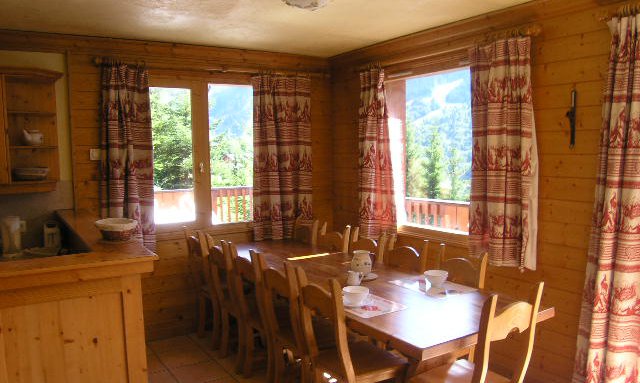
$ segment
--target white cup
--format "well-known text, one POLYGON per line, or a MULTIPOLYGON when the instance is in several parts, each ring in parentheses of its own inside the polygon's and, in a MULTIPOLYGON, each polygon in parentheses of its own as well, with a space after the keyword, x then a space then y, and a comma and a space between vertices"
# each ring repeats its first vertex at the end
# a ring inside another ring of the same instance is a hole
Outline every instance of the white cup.
POLYGON ((364 276, 363 273, 358 272, 350 270, 348 271, 347 272, 347 285, 352 286, 356 286, 360 285, 364 276))
POLYGON ((358 306, 362 305, 369 294, 369 288, 362 286, 347 286, 343 288, 344 300, 344 304, 348 306, 358 306))
POLYGON ((444 283, 447 279, 449 273, 445 270, 428 270, 424 272, 425 279, 430 283, 432 287, 441 288, 444 283))

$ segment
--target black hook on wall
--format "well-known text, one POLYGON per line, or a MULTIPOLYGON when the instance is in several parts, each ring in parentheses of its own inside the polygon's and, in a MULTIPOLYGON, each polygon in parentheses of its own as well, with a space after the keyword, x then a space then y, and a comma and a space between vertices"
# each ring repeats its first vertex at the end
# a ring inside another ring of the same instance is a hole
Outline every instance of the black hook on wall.
POLYGON ((571 106, 569 110, 566 114, 566 116, 569 120, 570 126, 570 143, 569 147, 572 148, 575 146, 576 126, 576 102, 577 92, 574 87, 571 92, 571 106))

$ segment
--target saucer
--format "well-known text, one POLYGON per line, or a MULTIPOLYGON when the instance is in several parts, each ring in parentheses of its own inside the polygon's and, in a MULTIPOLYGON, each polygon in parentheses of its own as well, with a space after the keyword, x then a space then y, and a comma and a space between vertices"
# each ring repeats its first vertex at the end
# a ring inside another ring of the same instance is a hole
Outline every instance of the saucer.
POLYGON ((374 280, 378 278, 378 275, 374 273, 370 272, 372 273, 368 273, 362 280, 363 282, 370 281, 374 280))

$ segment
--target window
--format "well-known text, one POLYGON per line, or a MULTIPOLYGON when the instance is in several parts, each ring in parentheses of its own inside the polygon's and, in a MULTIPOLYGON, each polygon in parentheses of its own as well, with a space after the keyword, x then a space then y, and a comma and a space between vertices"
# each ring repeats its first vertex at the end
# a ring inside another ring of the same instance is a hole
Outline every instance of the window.
POLYGON ((210 84, 208 90, 209 112, 209 136, 212 204, 212 223, 237 222, 250 221, 252 216, 253 149, 253 123, 252 119, 253 103, 253 89, 249 86, 220 85, 210 84))
POLYGON ((471 133, 471 113, 470 72, 468 68, 464 68, 390 82, 391 115, 390 126, 392 133, 400 131, 405 134, 394 140, 405 145, 392 145, 393 157, 402 159, 402 174, 395 179, 400 179, 398 191, 405 199, 398 204, 405 207, 400 221, 407 224, 433 227, 440 229, 468 232, 468 215, 470 188, 472 142, 471 133))
POLYGON ((150 93, 154 156, 154 176, 155 222, 169 230, 177 228, 175 224, 187 224, 201 227, 213 224, 245 222, 252 220, 253 139, 252 108, 252 86, 242 85, 210 84, 205 81, 188 81, 169 78, 153 78, 150 93))
POLYGON ((154 184, 155 222, 159 224, 195 221, 196 216, 194 197, 194 182, 192 148, 191 93, 189 89, 151 87, 150 93, 153 142, 154 170, 154 184))

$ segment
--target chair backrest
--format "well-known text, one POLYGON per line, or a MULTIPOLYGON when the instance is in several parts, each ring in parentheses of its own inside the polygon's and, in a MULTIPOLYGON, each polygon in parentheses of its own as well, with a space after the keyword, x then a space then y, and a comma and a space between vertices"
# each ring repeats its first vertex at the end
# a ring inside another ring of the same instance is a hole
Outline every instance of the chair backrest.
POLYGON ((488 371, 490 348, 491 342, 503 340, 511 333, 515 331, 521 334, 526 331, 526 340, 522 342, 519 358, 511 382, 516 383, 522 383, 524 379, 530 360, 534 342, 538 313, 543 290, 544 282, 539 282, 529 302, 520 301, 512 303, 505 308, 500 314, 496 315, 496 307, 499 295, 494 294, 489 297, 483 306, 480 322, 480 329, 474 357, 475 366, 472 383, 484 382, 488 371))
POLYGON ((217 246, 212 246, 209 250, 209 262, 210 278, 214 295, 220 304, 222 304, 230 302, 232 298, 228 288, 228 281, 232 266, 231 260, 223 249, 227 243, 221 240, 221 244, 217 246))
POLYGON ((286 339, 286 335, 282 331, 283 328, 290 328, 293 334, 295 343, 289 346, 295 346, 297 353, 303 353, 305 348, 303 339, 299 325, 298 288, 297 281, 293 267, 289 262, 284 262, 285 272, 283 273, 273 268, 267 266, 264 256, 260 253, 251 251, 252 263, 257 276, 259 275, 261 283, 258 284, 261 302, 262 317, 267 330, 267 335, 282 339, 286 339), (289 318, 277 317, 276 305, 280 303, 286 303, 289 308, 289 318))
POLYGON ((388 241, 388 236, 384 231, 380 236, 377 242, 371 239, 363 237, 361 239, 359 236, 359 227, 355 226, 352 230, 351 241, 349 251, 360 250, 365 250, 370 252, 376 254, 376 262, 384 262, 384 257, 385 249, 387 245, 388 241))
POLYGON ((444 252, 445 245, 441 244, 441 250, 438 259, 438 269, 448 270, 448 280, 457 283, 481 289, 484 288, 488 257, 486 253, 482 255, 482 257, 475 262, 468 258, 460 257, 446 259, 444 252))
POLYGON ((248 319, 253 318, 260 319, 259 304, 259 298, 257 295, 257 286, 260 281, 261 274, 256 274, 252 262, 242 257, 237 256, 233 257, 234 251, 237 255, 237 251, 233 243, 227 242, 232 256, 232 276, 229 281, 229 286, 233 293, 234 299, 242 317, 248 319), (247 291, 247 287, 252 287, 252 291, 247 291))
POLYGON ((347 333, 341 287, 337 280, 333 278, 329 280, 329 292, 316 284, 309 284, 305 272, 301 267, 295 268, 300 294, 300 310, 302 334, 309 354, 311 358, 312 364, 316 364, 316 359, 319 353, 313 326, 313 316, 319 316, 332 322, 334 329, 334 334, 338 360, 338 371, 328 371, 333 376, 349 383, 355 383, 355 373, 349 351, 347 333))
POLYGON ((188 256, 188 263, 190 271, 194 280, 195 287, 198 289, 209 282, 208 257, 208 249, 205 242, 202 241, 202 231, 196 231, 192 234, 185 225, 183 230, 187 246, 188 256))
POLYGON ((317 244, 319 246, 327 248, 331 251, 338 251, 346 254, 349 250, 349 241, 351 229, 351 225, 347 225, 342 233, 334 231, 335 232, 326 233, 326 221, 323 225, 318 237, 317 244))
POLYGON ((426 271, 426 266, 429 242, 428 240, 423 240, 423 246, 420 252, 410 246, 399 246, 385 252, 384 261, 386 265, 396 268, 416 272, 416 271, 421 273, 426 271))
POLYGON ((302 216, 298 216, 294 223, 293 232, 292 236, 294 240, 316 246, 317 241, 319 222, 318 220, 304 220, 302 216))

